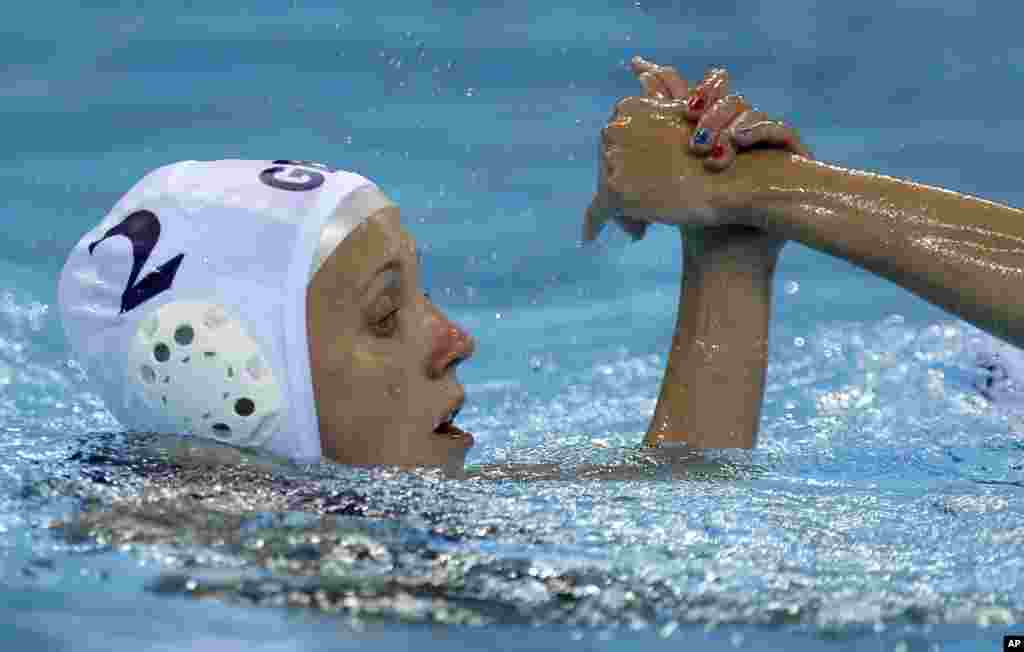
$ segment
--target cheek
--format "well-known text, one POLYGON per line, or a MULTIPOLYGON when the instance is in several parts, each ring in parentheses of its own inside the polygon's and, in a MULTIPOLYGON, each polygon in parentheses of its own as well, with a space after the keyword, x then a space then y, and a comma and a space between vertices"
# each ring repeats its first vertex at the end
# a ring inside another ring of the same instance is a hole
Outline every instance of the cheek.
POLYGON ((392 398, 398 398, 404 395, 406 382, 400 369, 396 367, 392 356, 373 351, 366 347, 357 347, 350 355, 350 368, 355 387, 361 387, 377 393, 384 391, 392 398))

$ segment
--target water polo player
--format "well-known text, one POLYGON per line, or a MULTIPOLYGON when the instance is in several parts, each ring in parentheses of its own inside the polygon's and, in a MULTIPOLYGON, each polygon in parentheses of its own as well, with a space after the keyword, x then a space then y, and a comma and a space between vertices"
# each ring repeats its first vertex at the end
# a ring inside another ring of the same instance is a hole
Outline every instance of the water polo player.
MULTIPOLYGON (((474 353, 474 339, 445 316, 420 290, 414 241, 401 224, 399 210, 374 183, 361 176, 307 161, 183 161, 154 170, 137 183, 71 251, 59 280, 61 318, 74 355, 82 361, 106 406, 123 425, 132 430, 196 434, 236 445, 260 448, 301 462, 326 458, 350 464, 461 465, 473 437, 453 424, 464 397, 455 367, 474 353)), ((689 109, 687 117, 718 133, 731 124, 770 124, 731 99, 689 109)), ((651 96, 683 82, 670 70, 636 69, 651 96)), ((708 178, 730 161, 736 145, 723 135, 709 150, 708 178)), ((773 122, 750 142, 798 144, 793 132, 773 122)), ((711 75, 704 86, 724 91, 723 79, 711 75)))

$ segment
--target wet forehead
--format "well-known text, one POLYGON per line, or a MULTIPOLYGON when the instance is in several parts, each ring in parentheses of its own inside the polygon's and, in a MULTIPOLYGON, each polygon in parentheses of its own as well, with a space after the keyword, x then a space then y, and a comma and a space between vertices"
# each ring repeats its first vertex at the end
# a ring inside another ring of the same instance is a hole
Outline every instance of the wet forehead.
POLYGON ((393 259, 400 259, 404 262, 404 257, 415 252, 415 244, 413 239, 402 225, 398 211, 391 209, 384 209, 367 220, 364 231, 358 235, 363 236, 359 248, 363 257, 362 275, 372 274, 375 269, 388 260, 393 259))
POLYGON ((330 277, 330 284, 336 291, 351 294, 358 292, 368 281, 372 280, 378 270, 390 262, 408 263, 411 256, 415 260, 415 242, 402 226, 398 211, 390 208, 379 211, 351 234, 330 257, 323 269, 330 277))

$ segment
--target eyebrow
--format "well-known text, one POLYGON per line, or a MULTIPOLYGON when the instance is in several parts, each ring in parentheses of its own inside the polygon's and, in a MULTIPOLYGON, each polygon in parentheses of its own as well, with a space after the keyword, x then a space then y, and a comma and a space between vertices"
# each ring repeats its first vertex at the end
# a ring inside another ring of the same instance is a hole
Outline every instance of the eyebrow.
POLYGON ((359 296, 365 296, 373 283, 380 275, 390 271, 400 271, 401 265, 397 259, 390 259, 375 270, 373 274, 368 278, 360 288, 359 292, 359 296))

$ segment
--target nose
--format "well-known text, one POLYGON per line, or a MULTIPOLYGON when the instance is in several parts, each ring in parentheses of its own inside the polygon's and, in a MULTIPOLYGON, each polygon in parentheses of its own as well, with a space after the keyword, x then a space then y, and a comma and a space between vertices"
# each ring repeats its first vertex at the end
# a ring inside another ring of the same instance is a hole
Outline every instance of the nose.
POLYGON ((432 303, 427 301, 431 314, 431 352, 428 362, 428 375, 432 378, 441 378, 450 367, 471 357, 475 350, 475 340, 467 331, 452 321, 432 303))

